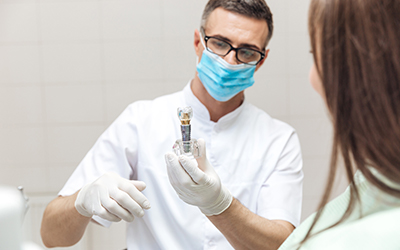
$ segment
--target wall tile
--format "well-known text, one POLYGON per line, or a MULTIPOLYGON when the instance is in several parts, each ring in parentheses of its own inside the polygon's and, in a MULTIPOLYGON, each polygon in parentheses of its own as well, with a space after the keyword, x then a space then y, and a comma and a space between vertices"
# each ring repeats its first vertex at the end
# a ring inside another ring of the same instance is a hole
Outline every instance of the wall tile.
POLYGON ((164 82, 144 81, 135 81, 134 83, 118 84, 106 84, 106 103, 107 121, 110 122, 114 121, 122 112, 128 105, 136 101, 143 100, 151 100, 162 95, 167 94, 166 89, 168 88, 164 82))
POLYGON ((0 86, 6 86, 27 85, 31 86, 40 84, 42 79, 42 62, 41 58, 39 45, 24 45, 4 45, 0 46, 0 86))
POLYGON ((27 3, 31 4, 36 3, 39 1, 37 0, 0 0, 0 4, 25 4, 27 3))
POLYGON ((45 164, 44 133, 44 129, 41 127, 14 127, 9 127, 11 128, 3 127, 0 128, 0 138, 2 138, 0 141, 0 164, 5 164, 9 165, 16 164, 26 164, 27 168, 31 164, 45 164))
POLYGON ((197 63, 197 56, 194 49, 193 42, 193 38, 191 39, 169 40, 165 41, 162 45, 163 49, 162 54, 162 58, 164 58, 164 62, 163 66, 165 74, 165 79, 184 78, 190 79, 194 77, 195 75, 197 63))
MULTIPOLYGON (((19 186, 23 186, 26 193, 27 192, 33 193, 38 192, 47 192, 47 177, 44 164, 36 164, 28 163, 26 164, 11 164, 9 165, 1 164, 2 166, 0 169, 0 183, 3 185, 8 185, 16 187, 19 186)), ((25 155, 21 154, 20 157, 25 155)))
POLYGON ((290 114, 296 116, 310 116, 314 115, 321 116, 325 115, 329 112, 326 109, 325 104, 321 96, 313 89, 311 85, 308 77, 294 76, 289 76, 289 100, 290 114))
POLYGON ((286 57, 286 48, 281 45, 285 43, 286 39, 284 35, 278 33, 278 34, 274 35, 266 48, 270 50, 268 55, 263 64, 256 73, 256 75, 263 76, 287 76, 288 72, 287 66, 289 58, 286 57))
POLYGON ((302 76, 306 77, 307 76, 313 62, 312 54, 310 52, 311 49, 308 35, 289 33, 285 35, 285 56, 287 59, 287 73, 291 76, 302 76))
POLYGON ((288 16, 287 14, 283 15, 280 13, 286 13, 287 5, 288 5, 287 1, 266 1, 268 5, 273 16, 274 30, 274 34, 279 35, 277 34, 282 34, 286 33, 287 29, 287 22, 288 16))
MULTIPOLYGON (((47 130, 47 160, 50 166, 58 166, 55 164, 59 164, 62 166, 68 166, 68 169, 63 171, 68 171, 70 166, 77 166, 97 140, 100 135, 104 132, 105 128, 103 125, 78 125, 76 126, 59 126, 49 127, 47 130)), ((53 172, 49 170, 51 175, 53 172)))
POLYGON ((40 4, 40 15, 41 35, 42 41, 46 42, 51 41, 67 41, 96 40, 100 39, 100 19, 99 2, 93 1, 91 2, 48 2, 40 4))
POLYGON ((1 19, 0 26, 0 42, 37 42, 39 38, 37 20, 37 16, 36 5, 33 3, 24 3, 14 4, 4 3, 0 2, 0 15, 1 19))
POLYGON ((46 122, 60 122, 64 123, 85 122, 102 122, 104 119, 104 111, 103 113, 104 104, 103 87, 99 85, 86 85, 82 86, 50 86, 45 88, 46 122))
POLYGON ((102 59, 101 44, 97 43, 71 43, 67 44, 49 44, 43 45, 44 75, 44 80, 46 84, 65 84, 73 82, 90 82, 99 83, 102 79, 102 59))
POLYGON ((149 0, 145 1, 131 0, 119 0, 115 1, 102 1, 102 16, 103 38, 107 40, 132 39, 142 39, 144 40, 157 38, 161 38, 162 34, 161 9, 160 0, 149 0))
POLYGON ((308 11, 310 0, 298 0, 294 1, 290 1, 290 3, 286 2, 285 14, 285 18, 287 30, 288 33, 293 34, 297 33, 298 34, 308 35, 308 11))
POLYGON ((21 124, 36 124, 41 123, 45 120, 43 118, 42 87, 0 87, 0 125, 21 124))
POLYGON ((107 82, 117 82, 115 81, 125 82, 137 80, 147 80, 151 79, 156 80, 163 80, 164 76, 165 60, 160 56, 162 53, 162 41, 152 39, 152 40, 124 42, 109 43, 105 43, 104 46, 105 77, 107 82))
MULTIPOLYGON (((46 192, 58 193, 62 188, 64 186, 68 179, 76 168, 78 164, 47 164, 49 165, 46 170, 47 176, 47 187, 46 192)), ((83 153, 85 149, 81 149, 77 154, 76 160, 77 159, 84 154, 87 152, 83 153)), ((61 142, 59 141, 61 144, 66 143, 69 139, 65 139, 61 142)), ((64 154, 66 155, 62 155, 62 157, 68 158, 68 154, 64 154)), ((54 144, 50 146, 53 148, 54 144)), ((62 137, 63 136, 59 136, 58 138, 62 137)), ((87 143, 85 144, 89 144, 91 143, 87 143)), ((87 151, 89 150, 88 148, 87 151)))
POLYGON ((332 127, 327 117, 322 116, 320 117, 304 117, 296 118, 292 117, 290 120, 290 124, 295 128, 299 136, 300 141, 302 149, 303 157, 322 157, 329 156, 331 151, 332 135, 332 127))
POLYGON ((288 98, 287 93, 287 78, 278 76, 263 77, 262 79, 258 78, 256 72, 255 84, 251 87, 245 90, 245 94, 247 101, 262 109, 272 116, 283 115, 288 115, 288 98), (264 98, 259 98, 262 96, 264 98))
POLYGON ((79 3, 77 4, 84 2, 98 2, 103 0, 35 0, 38 1, 40 3, 79 3))
POLYGON ((203 0, 191 1, 178 0, 168 1, 163 0, 164 9, 162 22, 164 30, 164 34, 167 39, 193 39, 194 34, 194 30, 200 28, 201 18, 202 13, 207 1, 203 0))

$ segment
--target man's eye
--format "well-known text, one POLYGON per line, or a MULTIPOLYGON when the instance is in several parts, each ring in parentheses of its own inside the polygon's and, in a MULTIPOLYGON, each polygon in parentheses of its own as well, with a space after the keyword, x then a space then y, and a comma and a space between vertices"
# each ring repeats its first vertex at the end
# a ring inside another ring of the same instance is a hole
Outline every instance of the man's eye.
POLYGON ((225 42, 219 41, 213 41, 213 43, 212 43, 215 48, 227 48, 228 46, 225 42))
POLYGON ((242 56, 244 58, 251 58, 255 56, 255 52, 251 50, 243 49, 241 49, 240 52, 240 56, 242 56))

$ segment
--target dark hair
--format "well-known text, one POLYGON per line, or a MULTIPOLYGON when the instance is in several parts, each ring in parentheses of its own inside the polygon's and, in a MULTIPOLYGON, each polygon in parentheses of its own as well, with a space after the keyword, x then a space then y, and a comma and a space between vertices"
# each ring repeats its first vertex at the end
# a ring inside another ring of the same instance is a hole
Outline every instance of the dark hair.
POLYGON ((249 17, 254 18, 260 20, 265 20, 267 23, 269 31, 266 40, 265 47, 271 39, 273 32, 273 21, 272 14, 268 6, 264 0, 210 0, 205 7, 202 17, 201 24, 201 28, 205 29, 206 24, 209 16, 215 9, 220 7, 226 10, 249 17))
POLYGON ((353 178, 354 172, 357 168, 370 183, 386 193, 395 197, 400 197, 400 190, 387 185, 373 173, 374 169, 381 175, 395 183, 400 183, 400 1, 394 0, 312 0, 309 12, 309 32, 316 65, 323 84, 326 101, 333 122, 334 134, 329 179, 315 219, 302 243, 315 234, 311 232, 319 218, 330 196, 335 177, 339 157, 343 161, 350 187, 350 201, 344 214, 338 222, 323 230, 331 228, 339 224, 349 217, 355 206, 355 202, 359 199, 359 194, 353 178))

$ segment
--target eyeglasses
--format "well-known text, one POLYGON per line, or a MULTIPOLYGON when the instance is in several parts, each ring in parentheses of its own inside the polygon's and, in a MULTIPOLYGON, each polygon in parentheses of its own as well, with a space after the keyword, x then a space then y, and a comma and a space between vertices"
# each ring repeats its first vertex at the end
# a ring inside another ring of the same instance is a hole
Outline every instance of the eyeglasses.
POLYGON ((233 50, 236 52, 236 59, 240 62, 246 64, 253 65, 257 65, 265 56, 265 54, 259 51, 249 48, 243 47, 235 48, 229 43, 218 38, 214 37, 206 36, 204 30, 202 30, 204 37, 206 48, 209 51, 217 55, 221 56, 225 56, 233 50))

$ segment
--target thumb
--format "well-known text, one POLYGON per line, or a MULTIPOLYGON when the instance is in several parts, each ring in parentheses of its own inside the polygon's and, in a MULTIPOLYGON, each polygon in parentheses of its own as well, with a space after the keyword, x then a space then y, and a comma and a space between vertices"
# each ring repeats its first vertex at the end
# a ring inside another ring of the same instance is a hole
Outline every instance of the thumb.
POLYGON ((199 169, 197 165, 199 165, 192 159, 190 159, 186 156, 182 155, 179 157, 179 161, 181 165, 185 170, 188 175, 192 178, 192 180, 198 184, 202 184, 204 182, 205 178, 205 173, 201 170, 199 169))
POLYGON ((146 184, 142 181, 138 181, 132 180, 130 181, 139 191, 143 191, 146 187, 146 184))

